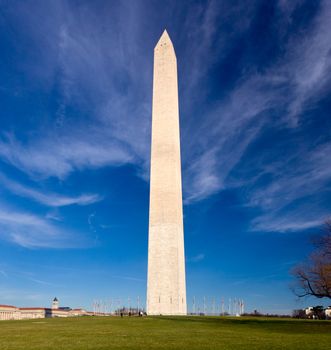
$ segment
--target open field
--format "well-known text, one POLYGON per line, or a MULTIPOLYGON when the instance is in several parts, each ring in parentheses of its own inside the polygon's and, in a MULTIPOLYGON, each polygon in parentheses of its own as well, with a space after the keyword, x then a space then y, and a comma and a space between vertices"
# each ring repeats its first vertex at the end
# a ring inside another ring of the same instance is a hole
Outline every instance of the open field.
POLYGON ((331 349, 331 321, 314 321, 285 319, 245 318, 199 317, 146 317, 142 318, 130 317, 121 318, 115 317, 80 317, 82 318, 46 319, 19 321, 0 321, 0 350, 30 350, 66 349, 70 350, 97 349, 229 349, 233 350, 244 349, 289 349, 315 349, 331 349))

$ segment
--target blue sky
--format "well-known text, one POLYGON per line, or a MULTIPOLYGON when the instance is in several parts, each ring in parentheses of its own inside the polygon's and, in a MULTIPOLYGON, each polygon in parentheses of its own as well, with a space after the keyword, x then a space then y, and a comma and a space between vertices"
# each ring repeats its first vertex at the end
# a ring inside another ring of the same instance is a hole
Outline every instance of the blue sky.
POLYGON ((178 63, 188 304, 191 308, 193 295, 201 305, 203 296, 212 299, 244 298, 248 310, 285 313, 320 300, 298 301, 289 289, 292 279, 288 270, 310 252, 310 237, 319 232, 321 225, 331 212, 331 92, 331 36, 331 3, 327 1, 143 1, 0 1, 0 102, 0 303, 19 305, 48 305, 55 294, 64 305, 90 307, 93 300, 145 298, 147 263, 149 172, 152 88, 153 48, 165 27, 168 31, 175 46, 178 63))

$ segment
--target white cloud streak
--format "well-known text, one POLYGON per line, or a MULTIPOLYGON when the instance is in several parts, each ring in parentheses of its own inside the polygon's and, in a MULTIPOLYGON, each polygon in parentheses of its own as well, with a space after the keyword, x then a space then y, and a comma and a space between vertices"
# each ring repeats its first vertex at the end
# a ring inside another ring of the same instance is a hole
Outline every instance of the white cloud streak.
POLYGON ((327 189, 327 185, 331 178, 331 165, 328 158, 328 154, 331 154, 331 143, 327 143, 322 145, 310 153, 303 151, 298 153, 297 157, 288 159, 289 161, 284 160, 280 164, 276 165, 274 169, 267 167, 266 172, 272 172, 275 178, 271 183, 266 186, 262 186, 254 191, 250 198, 250 205, 262 207, 267 210, 280 207, 285 206, 291 203, 295 200, 317 193, 323 189, 327 189))
MULTIPOLYGON (((277 232, 285 233, 286 232, 290 232, 301 231, 305 230, 319 227, 323 222, 323 218, 316 220, 307 220, 307 218, 303 216, 298 217, 292 214, 293 215, 282 215, 278 217, 274 215, 265 215, 257 218, 253 220, 252 225, 252 231, 277 232)), ((303 212, 300 214, 305 215, 303 212)))
POLYGON ((50 138, 37 140, 25 145, 21 143, 11 136, 3 137, 0 141, 0 156, 8 162, 35 178, 45 178, 53 176, 63 179, 72 171, 87 168, 97 168, 109 165, 117 166, 131 162, 132 156, 112 140, 106 140, 105 134, 100 137, 90 132, 89 134, 90 140, 69 135, 59 140, 50 138))
POLYGON ((88 205, 102 200, 102 197, 97 194, 84 194, 75 197, 65 196, 53 193, 45 192, 38 191, 29 187, 23 185, 8 178, 0 172, 0 182, 4 187, 6 189, 19 196, 28 198, 47 206, 54 207, 59 207, 71 205, 75 204, 80 205, 88 205))
POLYGON ((331 143, 326 143, 309 152, 302 150, 294 157, 284 160, 272 168, 268 165, 265 170, 266 174, 271 174, 274 178, 271 182, 264 186, 260 186, 249 194, 249 206, 261 208, 264 213, 252 221, 252 230, 278 231, 282 232, 302 230, 320 226, 329 217, 330 213, 326 207, 318 205, 320 200, 316 196, 321 193, 331 192, 331 166, 327 155, 331 153, 331 143), (299 205, 295 205, 298 201, 299 205))
POLYGON ((205 254, 201 253, 198 254, 186 260, 189 262, 191 262, 196 263, 201 261, 205 259, 205 254))
POLYGON ((65 230, 53 224, 47 220, 38 216, 28 213, 15 211, 11 209, 5 209, 3 204, 0 208, 0 237, 8 241, 26 248, 83 248, 88 243, 82 234, 79 235, 75 232, 69 230, 65 230))
POLYGON ((331 60, 331 37, 327 34, 330 30, 331 26, 331 5, 329 1, 322 1, 319 13, 315 20, 314 27, 310 34, 300 39, 298 44, 290 42, 289 46, 293 46, 288 55, 289 64, 285 66, 285 74, 290 77, 290 81, 293 87, 294 100, 289 104, 289 117, 293 119, 292 122, 297 123, 300 115, 303 110, 307 108, 306 104, 328 92, 327 88, 330 82, 331 60))

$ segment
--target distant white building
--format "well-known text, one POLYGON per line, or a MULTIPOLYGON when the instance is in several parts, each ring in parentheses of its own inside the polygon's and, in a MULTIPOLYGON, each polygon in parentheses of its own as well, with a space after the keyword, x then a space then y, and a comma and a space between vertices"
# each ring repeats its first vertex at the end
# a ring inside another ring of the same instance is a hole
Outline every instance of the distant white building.
POLYGON ((49 311, 50 309, 39 307, 22 307, 24 308, 19 308, 20 312, 20 319, 38 319, 42 318, 51 317, 49 311))
MULTIPOLYGON (((314 307, 308 307, 305 309, 305 313, 308 318, 316 318, 319 316, 316 314, 316 310, 314 310, 314 307)), ((321 313, 324 314, 326 319, 331 319, 331 306, 324 308, 324 310, 321 310, 321 313)))
POLYGON ((55 297, 52 302, 52 308, 34 307, 24 307, 20 308, 15 306, 9 305, 0 305, 0 320, 10 320, 33 319, 49 318, 58 317, 71 317, 78 316, 93 315, 93 312, 90 312, 83 309, 72 309, 69 307, 60 307, 58 299, 55 297))
POLYGON ((331 306, 330 306, 326 308, 325 311, 325 315, 327 319, 331 319, 331 306))
POLYGON ((9 305, 0 305, 0 320, 15 320, 20 319, 20 311, 17 307, 9 305))
POLYGON ((314 307, 308 307, 305 309, 305 313, 307 317, 309 317, 313 316, 314 313, 313 308, 314 307))
POLYGON ((77 309, 73 309, 70 311, 70 315, 73 316, 83 316, 91 314, 87 311, 83 309, 79 308, 77 309))

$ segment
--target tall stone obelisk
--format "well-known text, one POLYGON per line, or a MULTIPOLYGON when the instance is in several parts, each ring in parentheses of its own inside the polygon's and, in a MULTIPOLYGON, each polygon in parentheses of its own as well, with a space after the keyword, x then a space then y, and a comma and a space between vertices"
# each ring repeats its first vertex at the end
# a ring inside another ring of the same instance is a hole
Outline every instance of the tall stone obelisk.
POLYGON ((177 62, 173 45, 168 34, 165 29, 154 50, 154 70, 153 93, 152 128, 150 188, 149 229, 148 256, 147 307, 147 315, 183 315, 187 313, 186 300, 185 267, 183 225, 180 145, 177 70, 177 62))

